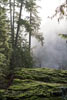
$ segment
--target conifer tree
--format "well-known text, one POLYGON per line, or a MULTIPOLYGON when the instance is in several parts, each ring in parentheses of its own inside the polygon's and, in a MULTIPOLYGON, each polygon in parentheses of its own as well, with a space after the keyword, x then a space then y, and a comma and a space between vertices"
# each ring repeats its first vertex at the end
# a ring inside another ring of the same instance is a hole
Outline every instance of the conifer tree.
POLYGON ((29 14, 28 18, 27 16, 28 20, 27 18, 29 24, 28 28, 30 25, 30 29, 27 28, 29 33, 29 51, 31 48, 31 37, 33 36, 39 40, 39 42, 40 40, 43 46, 43 41, 44 39, 41 32, 40 31, 40 23, 41 25, 40 21, 41 21, 39 16, 38 15, 38 11, 37 11, 39 7, 36 2, 38 0, 27 0, 26 3, 25 8, 26 6, 26 9, 29 14))
MULTIPOLYGON (((6 11, 3 4, 3 1, 1 1, 0 4, 0 80, 2 76, 3 78, 7 76, 9 67, 10 57, 10 53, 11 49, 10 51, 9 41, 8 28, 8 26, 6 18, 6 11)), ((3 79, 1 80, 0 81, 1 82, 0 87, 2 84, 2 87, 4 82, 2 81, 4 81, 3 79)))
POLYGON ((11 61, 11 66, 15 66, 16 62, 16 58, 17 58, 15 55, 18 48, 19 46, 20 48, 20 44, 23 48, 23 43, 24 45, 23 40, 26 38, 21 37, 21 34, 24 34, 23 30, 25 27, 25 29, 29 34, 29 50, 30 52, 31 44, 31 37, 32 35, 36 37, 37 38, 42 41, 43 39, 42 34, 39 34, 40 21, 38 15, 37 16, 37 11, 36 0, 32 1, 34 0, 9 0, 10 14, 9 12, 10 18, 10 23, 11 35, 12 47, 13 49, 11 61), (22 17, 26 15, 23 13, 23 9, 25 9, 27 10, 25 11, 30 13, 29 20, 27 19, 25 19, 22 17), (19 11, 16 10, 17 8, 18 10, 19 11), (22 44, 21 42, 22 40, 22 44))

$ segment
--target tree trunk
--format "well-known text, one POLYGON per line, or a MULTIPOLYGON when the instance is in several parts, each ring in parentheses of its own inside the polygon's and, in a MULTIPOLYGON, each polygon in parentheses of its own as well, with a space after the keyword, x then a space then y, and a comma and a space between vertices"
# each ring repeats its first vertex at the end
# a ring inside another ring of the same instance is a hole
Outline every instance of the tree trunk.
MULTIPOLYGON (((29 53, 31 49, 31 31, 30 29, 29 36, 29 53)), ((31 24, 31 20, 32 14, 30 10, 30 12, 30 26, 31 24)))
MULTIPOLYGON (((14 51, 14 20, 15 8, 15 0, 14 0, 13 9, 12 8, 11 0, 9 0, 10 10, 10 20, 11 32, 11 36, 12 48, 14 51)), ((14 68, 14 53, 13 51, 11 56, 10 63, 10 70, 13 70, 14 68)))
POLYGON ((11 0, 9 0, 10 10, 10 23, 11 29, 11 33, 12 45, 12 49, 14 46, 14 20, 15 8, 15 0, 14 1, 13 7, 13 11, 12 12, 12 7, 11 0))
POLYGON ((14 46, 14 34, 15 34, 14 30, 14 26, 15 20, 14 21, 15 17, 15 0, 14 0, 13 9, 13 34, 12 32, 13 35, 12 36, 13 40, 12 38, 13 44, 13 48, 14 46))
POLYGON ((10 22, 11 32, 11 36, 12 34, 12 29, 13 31, 12 24, 12 11, 11 0, 9 0, 10 12, 10 22))
POLYGON ((20 10, 18 22, 17 29, 16 37, 15 41, 15 45, 16 47, 18 42, 18 38, 20 27, 20 21, 22 13, 22 7, 23 3, 21 2, 20 10))

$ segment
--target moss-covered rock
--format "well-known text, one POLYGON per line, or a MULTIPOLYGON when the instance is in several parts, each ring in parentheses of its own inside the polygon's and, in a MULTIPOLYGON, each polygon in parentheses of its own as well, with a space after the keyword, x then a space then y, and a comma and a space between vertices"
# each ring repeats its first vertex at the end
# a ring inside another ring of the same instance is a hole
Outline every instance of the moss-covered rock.
POLYGON ((52 69, 41 68, 38 68, 34 69, 22 69, 21 71, 17 71, 16 74, 16 78, 23 79, 32 79, 33 80, 46 82, 53 83, 67 83, 67 71, 56 70, 52 69))
POLYGON ((6 99, 7 100, 62 100, 62 94, 61 87, 66 87, 67 85, 67 71, 56 70, 52 69, 40 68, 33 69, 35 68, 30 69, 24 68, 26 69, 18 70, 15 72, 15 76, 12 84, 4 93, 4 95, 6 99))

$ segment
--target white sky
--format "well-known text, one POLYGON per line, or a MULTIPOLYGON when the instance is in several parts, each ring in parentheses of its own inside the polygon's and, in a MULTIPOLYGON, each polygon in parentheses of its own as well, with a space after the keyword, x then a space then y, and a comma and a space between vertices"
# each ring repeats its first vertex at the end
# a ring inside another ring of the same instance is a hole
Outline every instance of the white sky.
POLYGON ((45 37, 44 42, 45 42, 43 48, 40 44, 40 43, 35 40, 32 41, 33 45, 33 47, 36 47, 35 52, 36 50, 35 55, 36 55, 41 57, 42 59, 42 60, 44 66, 50 66, 50 63, 52 67, 53 62, 55 66, 55 64, 54 62, 56 62, 56 64, 59 62, 61 62, 64 55, 65 57, 65 54, 67 58, 66 51, 63 50, 67 50, 67 48, 66 41, 59 36, 57 35, 59 34, 63 34, 67 32, 67 22, 66 22, 67 20, 65 19, 61 20, 59 24, 56 17, 52 19, 52 20, 48 18, 48 16, 52 17, 50 16, 54 15, 55 11, 56 8, 62 4, 65 3, 66 0, 40 0, 38 3, 39 6, 40 4, 41 8, 40 10, 39 8, 39 16, 40 16, 42 21, 41 22, 41 30, 43 33, 44 39, 45 37), (63 48, 61 47, 66 46, 63 48), (45 60, 46 58, 47 60, 47 61, 45 60), (49 65, 48 64, 49 62, 49 65))
POLYGON ((55 12, 55 9, 61 4, 65 2, 65 0, 40 0, 38 4, 41 6, 40 12, 41 20, 42 18, 42 23, 44 23, 48 16, 52 16, 55 12))
POLYGON ((51 33, 52 32, 54 35, 53 36, 55 35, 54 33, 60 33, 62 30, 66 30, 66 27, 65 26, 67 25, 66 20, 64 19, 60 21, 60 23, 58 23, 58 21, 56 17, 54 18, 52 20, 48 18, 48 15, 50 17, 55 14, 55 11, 57 7, 66 2, 66 0, 40 0, 40 1, 38 0, 38 5, 42 7, 39 9, 39 15, 41 17, 41 30, 43 32, 44 38, 46 36, 47 37, 47 42, 51 34, 52 35, 51 33), (54 33, 53 32, 54 32, 54 33))
MULTIPOLYGON (((61 4, 65 3, 66 0, 39 0, 37 2, 38 4, 41 8, 39 8, 38 12, 39 12, 39 15, 41 17, 41 30, 44 36, 44 37, 47 37, 47 39, 45 40, 45 42, 49 40, 50 35, 52 35, 51 32, 53 33, 54 32, 54 33, 57 33, 57 32, 60 33, 60 31, 59 30, 61 30, 64 29, 64 26, 66 26, 66 20, 63 21, 62 19, 61 21, 60 24, 58 23, 57 18, 55 18, 52 20, 48 18, 49 15, 50 17, 55 14, 55 11, 58 6, 60 6, 61 4), (58 31, 56 32, 56 31, 58 31)), ((53 35, 53 36, 55 36, 53 35)))

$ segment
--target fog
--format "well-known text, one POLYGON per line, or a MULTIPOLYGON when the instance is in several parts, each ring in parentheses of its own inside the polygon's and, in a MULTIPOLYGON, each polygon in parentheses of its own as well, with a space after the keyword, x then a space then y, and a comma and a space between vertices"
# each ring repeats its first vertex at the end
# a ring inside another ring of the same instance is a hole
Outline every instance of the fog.
POLYGON ((38 3, 41 7, 41 9, 39 9, 39 16, 40 16, 42 20, 41 21, 41 27, 40 31, 42 31, 44 38, 44 46, 40 46, 42 45, 38 42, 36 41, 38 40, 33 39, 33 47, 35 47, 34 50, 34 54, 36 58, 37 60, 38 58, 38 63, 40 63, 40 67, 49 67, 56 68, 60 67, 65 66, 67 65, 67 47, 66 40, 60 37, 59 34, 66 34, 67 32, 67 20, 65 19, 62 20, 58 23, 56 16, 53 20, 52 18, 52 20, 48 18, 48 16, 52 16, 55 12, 56 7, 57 7, 61 4, 65 2, 65 0, 49 0, 51 1, 47 0, 42 0, 39 2, 38 3))

